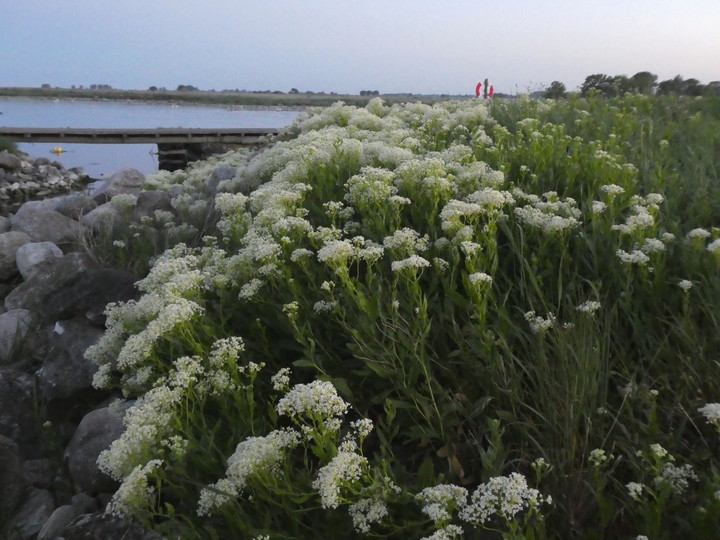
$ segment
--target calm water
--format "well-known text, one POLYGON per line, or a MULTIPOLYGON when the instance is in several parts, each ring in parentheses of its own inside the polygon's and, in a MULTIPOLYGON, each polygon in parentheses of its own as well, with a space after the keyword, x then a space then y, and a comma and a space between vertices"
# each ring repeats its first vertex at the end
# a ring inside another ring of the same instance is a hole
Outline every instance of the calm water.
MULTIPOLYGON (((133 128, 280 128, 291 124, 301 112, 293 110, 257 110, 187 105, 101 101, 60 101, 37 99, 0 97, 0 125, 8 127, 133 128)), ((50 143, 20 143, 19 149, 35 157, 46 157, 61 162, 66 168, 82 167, 90 177, 100 178, 126 167, 133 167, 146 174, 157 171, 157 146, 149 144, 72 144, 50 143), (51 149, 62 146, 63 153, 59 155, 51 153, 51 149)))

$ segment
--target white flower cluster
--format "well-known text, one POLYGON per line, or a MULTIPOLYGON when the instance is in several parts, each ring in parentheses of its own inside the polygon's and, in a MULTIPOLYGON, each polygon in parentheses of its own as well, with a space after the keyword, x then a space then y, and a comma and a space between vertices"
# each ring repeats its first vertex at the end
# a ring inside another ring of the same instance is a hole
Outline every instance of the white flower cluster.
POLYGON ((364 498, 350 505, 348 509, 349 514, 353 522, 353 526, 357 532, 365 534, 370 533, 371 525, 380 521, 384 518, 388 516, 388 509, 385 501, 379 498, 364 498))
POLYGON ((709 403, 698 409, 698 410, 706 419, 710 423, 720 428, 720 403, 709 403))
POLYGON ((648 210, 646 206, 636 205, 632 207, 633 214, 629 215, 622 224, 616 224, 611 227, 612 230, 618 231, 622 234, 628 235, 632 235, 650 228, 656 224, 653 216, 648 210))
POLYGON ((600 187, 602 192, 613 197, 621 194, 625 192, 624 188, 614 184, 607 184, 600 187))
POLYGON ((579 312, 592 314, 593 313, 601 308, 601 303, 597 301, 587 301, 575 307, 575 309, 579 312))
POLYGON ((463 530, 459 525, 450 524, 436 530, 432 535, 423 538, 420 540, 454 540, 463 537, 463 530))
POLYGON ((477 272, 469 275, 468 278, 471 284, 478 286, 485 284, 491 284, 493 281, 492 277, 487 274, 483 272, 477 272))
POLYGON ((436 524, 444 524, 452 519, 455 512, 465 507, 467 503, 468 492, 465 488, 452 484, 443 484, 426 488, 416 495, 416 499, 422 503, 422 512, 426 514, 436 524))
POLYGON ((631 252, 627 252, 621 249, 616 250, 616 255, 624 264, 636 264, 639 266, 645 266, 651 259, 643 252, 639 250, 635 250, 631 252))
POLYGON ((711 233, 703 228, 696 228, 689 231, 686 235, 686 240, 690 241, 698 239, 703 239, 711 237, 711 233))
POLYGON ((665 484, 677 495, 680 495, 688 489, 690 480, 698 481, 698 477, 695 473, 693 468, 689 463, 679 467, 671 463, 666 463, 663 467, 660 475, 654 479, 655 485, 658 486, 665 484))
POLYGON ((610 455, 609 457, 603 449, 596 448, 590 452, 589 460, 591 464, 595 467, 600 467, 605 464, 608 460, 614 456, 610 455))
POLYGON ((383 245, 386 249, 390 249, 395 253, 402 256, 410 256, 418 253, 427 250, 429 245, 429 240, 427 235, 422 236, 415 230, 408 228, 403 228, 395 231, 391 236, 386 236, 383 240, 383 245))
POLYGON ((693 285, 692 281, 688 280, 680 280, 678 283, 678 287, 680 287, 683 291, 688 292, 693 286, 693 285))
POLYGON ((512 473, 507 476, 491 478, 488 482, 479 486, 472 494, 469 502, 460 512, 461 519, 473 524, 483 525, 496 516, 508 523, 516 520, 521 512, 528 510, 536 511, 543 502, 551 502, 549 498, 545 499, 538 490, 528 487, 525 477, 517 473, 512 473))
POLYGON ((393 261, 391 264, 391 270, 394 272, 401 272, 407 269, 409 269, 415 272, 422 269, 430 266, 430 262, 424 258, 417 255, 413 255, 405 259, 397 261, 393 261))
POLYGON ((153 486, 148 485, 148 477, 158 468, 163 464, 162 460, 154 459, 143 465, 137 465, 125 479, 113 496, 106 510, 107 512, 120 517, 125 517, 140 513, 144 510, 148 510, 152 507, 155 491, 153 486))
POLYGON ((706 250, 714 255, 719 256, 720 256, 720 237, 707 245, 706 250))
POLYGON ((228 460, 228 465, 225 478, 201 491, 198 507, 198 515, 206 515, 219 505, 224 503, 230 497, 238 496, 245 488, 251 477, 264 474, 275 475, 279 474, 281 461, 286 458, 288 451, 297 446, 301 440, 300 434, 292 429, 286 428, 280 430, 276 430, 263 437, 251 437, 239 443, 234 453, 228 460), (221 492, 219 498, 217 491, 221 492))
POLYGON ((539 334, 548 330, 553 327, 556 321, 555 315, 551 313, 547 314, 546 318, 536 315, 536 311, 529 311, 525 313, 524 317, 529 324, 533 333, 539 334))
POLYGON ((643 491, 645 487, 642 483, 634 482, 630 482, 625 486, 631 498, 637 501, 641 500, 643 491))
POLYGON ((527 205, 520 208, 515 208, 515 214, 520 222, 530 226, 541 230, 546 234, 551 234, 570 230, 579 226, 581 224, 575 216, 565 217, 548 213, 538 208, 527 205))
POLYGON ((294 417, 301 416, 340 417, 347 412, 349 405, 338 394, 331 382, 317 380, 307 384, 296 384, 288 392, 276 405, 277 414, 294 417))
POLYGON ((312 486, 319 492, 322 507, 326 509, 338 507, 343 500, 342 493, 343 489, 349 488, 359 482, 368 466, 367 458, 357 453, 357 445, 352 441, 347 441, 341 445, 337 455, 326 465, 319 470, 318 475, 312 486))

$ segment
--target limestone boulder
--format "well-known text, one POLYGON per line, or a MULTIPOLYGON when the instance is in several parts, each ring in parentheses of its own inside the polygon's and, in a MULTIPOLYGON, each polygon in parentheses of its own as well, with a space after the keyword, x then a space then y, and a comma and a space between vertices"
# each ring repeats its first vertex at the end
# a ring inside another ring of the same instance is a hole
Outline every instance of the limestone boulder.
POLYGON ((74 252, 66 255, 47 268, 43 268, 29 279, 12 290, 5 299, 5 306, 8 310, 20 308, 27 309, 37 316, 39 321, 54 322, 59 320, 70 319, 78 315, 84 316, 96 324, 103 325, 105 320, 103 313, 108 302, 129 300, 137 295, 134 285, 137 278, 134 274, 120 270, 100 268, 84 254, 74 252))
POLYGON ((23 503, 12 517, 5 523, 5 534, 4 538, 8 540, 30 540, 35 538, 43 526, 52 514, 55 508, 52 495, 49 491, 35 488, 28 488, 26 492, 26 496, 23 503))
POLYGON ((96 232, 101 231, 110 230, 121 221, 121 212, 111 201, 97 206, 86 214, 82 215, 80 219, 80 223, 89 229, 96 232))
POLYGON ((42 242, 49 241, 59 245, 77 243, 81 230, 80 223, 53 210, 26 208, 27 204, 21 207, 16 215, 11 218, 11 230, 23 232, 29 235, 34 242, 42 242))
POLYGON ((131 168, 126 168, 116 172, 101 185, 97 187, 94 192, 93 197, 98 204, 102 204, 108 201, 116 195, 123 193, 138 195, 145 181, 145 175, 138 170, 131 168))
POLYGON ((6 151, 2 151, 0 154, 0 167, 6 170, 13 171, 20 169, 22 165, 22 160, 17 156, 6 151))
POLYGON ((4 233, 9 231, 10 229, 10 222, 9 218, 2 216, 0 216, 0 233, 4 233))
POLYGON ((138 221, 142 218, 148 216, 153 216, 156 210, 175 212, 171 204, 171 199, 170 195, 164 192, 156 191, 143 191, 138 196, 135 208, 133 209, 132 216, 133 220, 138 221))
POLYGON ((39 531, 36 540, 55 540, 75 518, 82 513, 73 505, 64 505, 55 509, 39 531))
POLYGON ((163 536, 158 533, 144 529, 135 521, 119 517, 101 511, 90 514, 84 514, 79 516, 63 530, 62 537, 66 540, 164 540, 163 536))
POLYGON ((84 358, 85 351, 88 347, 97 343, 103 334, 103 329, 92 325, 84 318, 77 318, 57 322, 50 340, 49 351, 41 367, 35 374, 41 396, 48 401, 69 398, 92 388, 92 379, 97 369, 96 364, 84 358))
POLYGON ((11 291, 5 299, 5 307, 9 310, 21 308, 46 315, 55 315, 46 311, 48 298, 61 288, 78 280, 82 272, 97 265, 85 254, 74 252, 56 260, 54 264, 42 268, 28 280, 11 291))
POLYGON ((57 245, 51 242, 31 242, 23 245, 16 251, 16 264, 18 269, 24 280, 28 280, 42 268, 52 264, 55 260, 63 257, 63 252, 57 245))
POLYGON ((65 197, 58 203, 55 209, 57 212, 67 217, 78 220, 83 216, 95 209, 98 205, 96 201, 92 198, 83 194, 73 194, 73 195, 65 197))
POLYGON ((9 231, 11 232, 0 233, 0 281, 5 281, 18 274, 18 270, 16 260, 16 254, 19 248, 23 245, 31 242, 31 237, 27 233, 16 231, 9 231))
POLYGON ((77 487, 82 491, 92 494, 103 492, 113 492, 117 487, 117 482, 98 469, 97 460, 101 452, 109 447, 124 431, 123 418, 129 404, 122 406, 111 406, 94 410, 84 416, 77 428, 65 451, 70 476, 77 487))

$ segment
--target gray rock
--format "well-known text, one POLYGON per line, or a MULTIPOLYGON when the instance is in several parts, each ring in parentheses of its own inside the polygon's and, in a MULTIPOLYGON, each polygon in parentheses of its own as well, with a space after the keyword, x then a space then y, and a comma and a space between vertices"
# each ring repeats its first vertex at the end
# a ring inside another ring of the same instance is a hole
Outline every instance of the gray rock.
POLYGON ((88 256, 80 253, 75 252, 56 260, 55 264, 41 269, 32 277, 11 291, 5 299, 5 306, 8 310, 23 308, 51 317, 56 314, 48 313, 45 308, 48 298, 59 289, 77 280, 84 270, 96 266, 88 256))
POLYGON ((51 242, 31 242, 23 245, 16 251, 16 264, 18 269, 24 280, 28 280, 43 267, 53 263, 57 259, 62 258, 64 254, 60 248, 55 244, 51 242))
POLYGON ((56 211, 67 217, 78 220, 83 216, 94 210, 98 206, 96 201, 90 197, 80 194, 64 197, 63 199, 56 207, 56 211))
POLYGON ((53 498, 49 491, 32 488, 28 488, 27 495, 24 502, 19 509, 7 522, 5 526, 6 538, 9 540, 29 540, 35 537, 52 514, 54 509, 54 505, 53 498))
POLYGON ((22 464, 22 472, 25 484, 32 487, 44 489, 50 489, 53 485, 58 467, 56 463, 50 459, 41 458, 41 459, 26 460, 22 464))
POLYGON ((228 166, 220 166, 215 169, 212 174, 207 183, 207 190, 212 196, 216 195, 218 186, 221 181, 235 178, 237 172, 237 168, 228 166))
POLYGON ((148 531, 132 520, 119 517, 101 511, 91 514, 85 514, 78 517, 64 530, 63 535, 64 540, 164 540, 163 536, 153 531, 148 531))
POLYGON ((13 231, 19 231, 27 233, 35 243, 49 241, 59 245, 77 243, 81 228, 78 222, 55 211, 39 209, 24 209, 28 205, 23 205, 16 215, 11 218, 11 227, 13 231))
MULTIPOLYGON (((138 296, 134 285, 137 279, 134 274, 114 269, 87 268, 73 275, 58 275, 53 286, 43 291, 33 291, 24 285, 34 282, 35 277, 15 289, 6 297, 6 306, 11 305, 16 298, 15 294, 18 289, 34 295, 34 301, 29 309, 42 315, 46 321, 68 319, 82 314, 91 322, 103 326, 105 321, 104 311, 108 303, 118 301, 125 301, 138 296)), ((68 254, 62 261, 73 254, 68 254)))
POLYGON ((117 224, 121 221, 121 211, 111 202, 107 202, 98 206, 80 218, 80 223, 93 231, 111 230, 117 224))
POLYGON ((52 540, 59 536, 65 529, 81 512, 75 507, 71 505, 64 505, 57 508, 47 520, 38 533, 37 540, 52 540))
POLYGON ((103 329, 90 325, 85 319, 74 319, 57 322, 51 339, 49 352, 41 368, 35 373, 41 396, 48 401, 56 399, 68 398, 81 392, 92 388, 92 378, 97 369, 97 364, 84 358, 84 352, 88 347, 97 343, 103 334, 103 329))
POLYGON ((80 490, 90 493, 97 493, 105 491, 114 491, 117 486, 117 482, 100 471, 96 462, 99 454, 124 432, 123 419, 126 407, 107 407, 94 410, 84 416, 66 449, 65 453, 71 478, 80 490))
POLYGON ((81 492, 72 496, 71 503, 74 507, 78 509, 80 513, 92 513, 99 510, 99 505, 97 499, 83 492, 81 492))
POLYGON ((139 171, 131 168, 127 168, 116 172, 101 186, 97 188, 92 196, 98 204, 102 204, 106 202, 116 195, 122 193, 126 193, 138 195, 145 180, 145 176, 139 171))
POLYGON ((10 229, 10 222, 9 218, 2 216, 0 216, 0 233, 4 233, 9 231, 10 229))
POLYGON ((132 214, 132 219, 138 221, 143 217, 152 216, 156 210, 162 210, 174 212, 171 202, 170 195, 164 192, 156 191, 143 191, 138 196, 137 202, 132 214))
POLYGON ((54 197, 40 200, 36 200, 24 202, 17 210, 16 215, 21 215, 26 212, 30 213, 40 211, 55 211, 60 198, 54 197))
POLYGON ((21 168, 22 164, 22 160, 17 156, 6 151, 2 151, 0 154, 0 168, 12 171, 16 170, 21 168))
POLYGON ((20 504, 25 486, 22 473, 21 460, 18 447, 11 439, 0 435, 0 477, 2 480, 2 489, 0 489, 0 527, 20 504))
POLYGON ((0 315, 0 365, 8 364, 13 361, 13 355, 19 351, 22 342, 26 336, 30 327, 31 321, 31 315, 30 311, 23 309, 14 309, 0 315))
POLYGON ((13 231, 0 233, 0 281, 6 280, 12 277, 18 273, 16 262, 16 254, 18 249, 23 245, 31 241, 31 237, 27 234, 23 232, 13 231))

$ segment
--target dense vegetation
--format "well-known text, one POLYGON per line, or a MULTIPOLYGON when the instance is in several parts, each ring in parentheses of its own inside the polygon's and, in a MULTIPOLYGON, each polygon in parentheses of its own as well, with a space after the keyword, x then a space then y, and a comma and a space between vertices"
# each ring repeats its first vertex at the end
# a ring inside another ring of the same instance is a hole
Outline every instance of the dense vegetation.
MULTIPOLYGON (((615 99, 471 101, 386 106, 377 98, 361 109, 338 103, 296 123, 279 143, 252 159, 235 152, 180 172, 156 174, 145 188, 185 191, 173 201, 180 219, 164 212, 164 235, 187 240, 158 256, 140 285, 141 299, 108 308, 108 333, 88 354, 100 364, 96 386, 120 388, 134 403, 126 415, 127 432, 99 457, 101 468, 122 482, 109 509, 136 517, 176 538, 292 538, 370 536, 397 538, 709 538, 720 520, 720 213, 720 100, 630 95, 615 99), (236 178, 222 182, 213 201, 205 181, 222 162, 239 167, 236 178)), ((102 256, 117 261, 147 259, 148 241, 140 224, 115 237, 102 256)))

